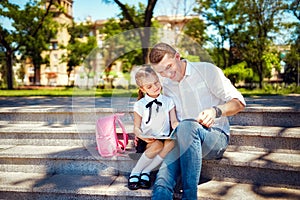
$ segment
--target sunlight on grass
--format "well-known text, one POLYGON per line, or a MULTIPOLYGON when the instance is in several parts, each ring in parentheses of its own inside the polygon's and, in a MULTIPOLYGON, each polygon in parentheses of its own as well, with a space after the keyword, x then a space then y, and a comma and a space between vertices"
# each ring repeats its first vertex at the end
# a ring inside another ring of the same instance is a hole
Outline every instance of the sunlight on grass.
POLYGON ((93 89, 87 90, 76 88, 54 88, 52 89, 27 89, 5 90, 0 90, 0 96, 4 97, 15 96, 13 97, 30 96, 53 96, 62 97, 83 96, 90 96, 105 97, 109 97, 113 96, 120 97, 124 96, 125 97, 131 96, 136 97, 138 92, 134 89, 130 90, 120 89, 93 89))
MULTIPOLYGON (((8 97, 13 96, 11 97, 33 96, 52 96, 61 97, 84 96, 108 97, 137 97, 137 89, 91 89, 67 88, 42 88, 38 89, 26 89, 4 90, 0 90, 0 96, 4 97, 8 97)), ((238 90, 245 96, 254 96, 275 95, 298 94, 300 94, 300 90, 299 87, 295 89, 284 88, 286 89, 254 89, 252 90, 242 88, 238 90)))

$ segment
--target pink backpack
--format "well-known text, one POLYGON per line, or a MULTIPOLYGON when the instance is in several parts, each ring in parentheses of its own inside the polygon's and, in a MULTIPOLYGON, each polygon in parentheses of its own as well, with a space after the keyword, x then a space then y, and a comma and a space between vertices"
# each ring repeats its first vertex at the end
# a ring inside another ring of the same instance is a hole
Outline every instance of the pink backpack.
POLYGON ((99 118, 96 123, 96 137, 97 149, 99 153, 102 157, 108 157, 117 155, 120 153, 124 153, 126 147, 128 143, 128 135, 126 131, 122 122, 119 117, 124 115, 124 113, 120 113, 118 114, 114 114, 110 116, 99 118), (116 128, 117 124, 122 129, 123 135, 123 142, 119 140, 117 135, 116 128))

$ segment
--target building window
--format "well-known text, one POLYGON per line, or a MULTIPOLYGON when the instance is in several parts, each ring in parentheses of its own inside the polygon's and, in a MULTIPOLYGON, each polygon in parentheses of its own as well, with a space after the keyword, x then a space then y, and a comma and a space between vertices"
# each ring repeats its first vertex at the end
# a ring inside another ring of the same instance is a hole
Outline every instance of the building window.
POLYGON ((58 72, 58 66, 56 64, 53 68, 53 72, 58 72))
POLYGON ((56 53, 54 54, 53 55, 56 62, 58 59, 58 55, 56 53))
POLYGON ((58 42, 51 42, 49 46, 49 49, 52 50, 57 50, 58 48, 58 42))
POLYGON ((57 42, 53 42, 52 44, 53 50, 57 50, 58 48, 58 43, 57 42))

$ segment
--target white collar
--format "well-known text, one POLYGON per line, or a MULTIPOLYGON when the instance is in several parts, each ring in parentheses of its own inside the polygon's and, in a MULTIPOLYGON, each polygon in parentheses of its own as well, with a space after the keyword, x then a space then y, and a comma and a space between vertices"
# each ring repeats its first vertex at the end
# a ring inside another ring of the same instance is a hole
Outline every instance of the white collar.
POLYGON ((162 99, 162 95, 160 94, 157 98, 153 98, 149 96, 146 94, 145 93, 145 97, 144 97, 147 102, 154 101, 152 100, 158 99, 156 100, 161 101, 162 99))
POLYGON ((187 63, 186 64, 185 75, 183 76, 187 76, 191 75, 191 66, 190 62, 187 62, 189 61, 185 59, 181 60, 187 63))

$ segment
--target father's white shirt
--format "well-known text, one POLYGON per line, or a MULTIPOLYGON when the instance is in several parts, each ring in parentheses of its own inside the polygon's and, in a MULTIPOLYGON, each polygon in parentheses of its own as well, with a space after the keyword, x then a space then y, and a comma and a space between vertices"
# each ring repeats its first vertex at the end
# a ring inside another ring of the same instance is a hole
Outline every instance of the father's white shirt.
MULTIPOLYGON (((223 104, 235 98, 241 101, 246 106, 245 100, 239 91, 232 85, 229 79, 225 77, 221 69, 210 63, 202 62, 189 62, 186 60, 182 60, 187 63, 186 68, 186 72, 184 78, 180 82, 176 82, 166 78, 161 79, 163 87, 163 94, 172 98, 175 104, 176 108, 177 116, 179 120, 187 119, 191 118, 196 119, 201 111, 212 107, 223 104)), ((229 123, 227 117, 222 117, 215 120, 213 127, 219 128, 229 135, 230 131, 229 123)))

